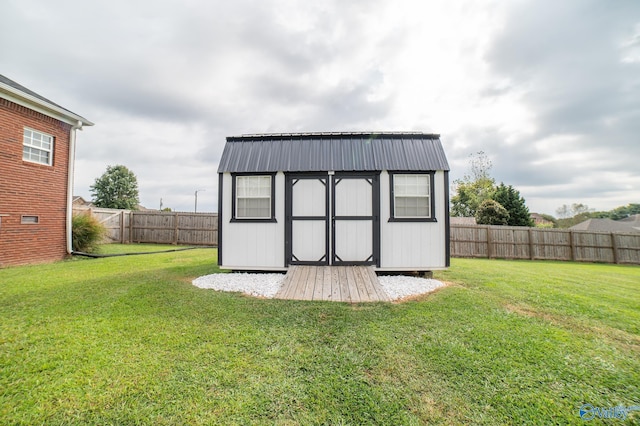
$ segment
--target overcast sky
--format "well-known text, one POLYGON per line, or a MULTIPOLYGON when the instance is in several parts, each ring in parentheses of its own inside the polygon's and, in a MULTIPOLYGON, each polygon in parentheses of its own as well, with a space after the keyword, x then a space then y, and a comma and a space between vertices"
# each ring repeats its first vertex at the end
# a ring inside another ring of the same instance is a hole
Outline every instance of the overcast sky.
POLYGON ((419 131, 439 133, 449 159, 452 181, 469 172, 469 155, 483 150, 493 163, 492 177, 519 189, 531 211, 554 214, 561 204, 582 203, 601 211, 640 200, 640 0, 425 1, 383 0, 302 1, 286 0, 173 0, 3 0, 0 9, 0 73, 95 123, 78 134, 75 193, 90 200, 89 186, 111 165, 124 164, 138 176, 141 203, 148 208, 169 207, 175 210, 193 211, 195 190, 199 190, 197 211, 217 211, 217 165, 227 136, 249 133, 327 131, 419 131))

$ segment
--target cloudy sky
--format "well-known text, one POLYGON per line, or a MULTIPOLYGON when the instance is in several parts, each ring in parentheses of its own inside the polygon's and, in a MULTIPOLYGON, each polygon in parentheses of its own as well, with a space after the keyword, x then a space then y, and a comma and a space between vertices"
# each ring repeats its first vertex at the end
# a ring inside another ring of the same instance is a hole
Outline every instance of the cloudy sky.
POLYGON ((137 174, 142 205, 158 209, 161 197, 165 207, 187 211, 194 209, 194 192, 198 189, 198 211, 217 211, 217 167, 226 136, 261 132, 344 131, 421 131, 439 133, 452 169, 452 181, 469 172, 469 155, 483 150, 493 163, 492 176, 519 189, 531 210, 551 214, 562 204, 583 203, 602 211, 640 200, 640 2, 636 0, 599 1, 579 0, 457 0, 317 0, 231 0, 3 0, 0 10, 0 73, 96 123, 78 134, 75 193, 91 199, 89 187, 108 165, 124 164, 137 174))

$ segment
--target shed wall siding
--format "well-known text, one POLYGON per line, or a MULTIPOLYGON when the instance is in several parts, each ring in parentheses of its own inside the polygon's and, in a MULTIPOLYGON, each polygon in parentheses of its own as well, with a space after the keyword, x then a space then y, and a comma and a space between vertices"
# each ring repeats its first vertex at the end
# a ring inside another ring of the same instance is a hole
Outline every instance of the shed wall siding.
POLYGON ((434 190, 436 222, 389 222, 390 214, 390 191, 389 174, 384 170, 380 177, 381 201, 381 265, 380 270, 400 270, 438 269, 446 267, 446 255, 445 251, 446 241, 445 217, 446 213, 445 198, 446 185, 443 171, 436 171, 434 178, 434 190))
POLYGON ((230 222, 232 215, 232 178, 230 173, 223 173, 223 205, 219 212, 222 216, 223 252, 221 267, 231 269, 284 269, 284 195, 284 174, 281 172, 276 174, 275 183, 275 214, 276 222, 255 223, 238 221, 230 222))

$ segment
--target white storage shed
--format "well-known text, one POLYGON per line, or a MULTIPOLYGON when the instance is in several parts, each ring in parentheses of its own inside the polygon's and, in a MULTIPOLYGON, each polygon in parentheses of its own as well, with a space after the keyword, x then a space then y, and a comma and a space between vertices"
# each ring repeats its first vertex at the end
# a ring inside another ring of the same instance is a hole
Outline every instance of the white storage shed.
POLYGON ((218 212, 218 263, 221 268, 237 270, 285 270, 291 265, 371 265, 380 271, 426 271, 447 268, 449 264, 449 166, 438 135, 415 132, 342 132, 334 133, 257 134, 228 137, 219 165, 218 212))

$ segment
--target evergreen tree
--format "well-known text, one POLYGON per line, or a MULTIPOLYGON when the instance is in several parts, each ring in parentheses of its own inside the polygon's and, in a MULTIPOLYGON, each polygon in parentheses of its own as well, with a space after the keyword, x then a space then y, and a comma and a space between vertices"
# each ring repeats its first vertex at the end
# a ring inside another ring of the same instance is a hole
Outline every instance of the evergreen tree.
POLYGON ((507 186, 502 183, 496 188, 492 198, 494 200, 504 207, 509 214, 507 224, 511 226, 534 226, 534 223, 530 216, 530 212, 525 203, 524 199, 517 190, 512 187, 511 185, 507 186))
POLYGON ((136 175, 126 167, 122 165, 108 166, 106 171, 101 177, 96 178, 95 182, 90 188, 93 197, 93 202, 97 207, 134 210, 138 208, 139 200, 138 187, 136 175))

